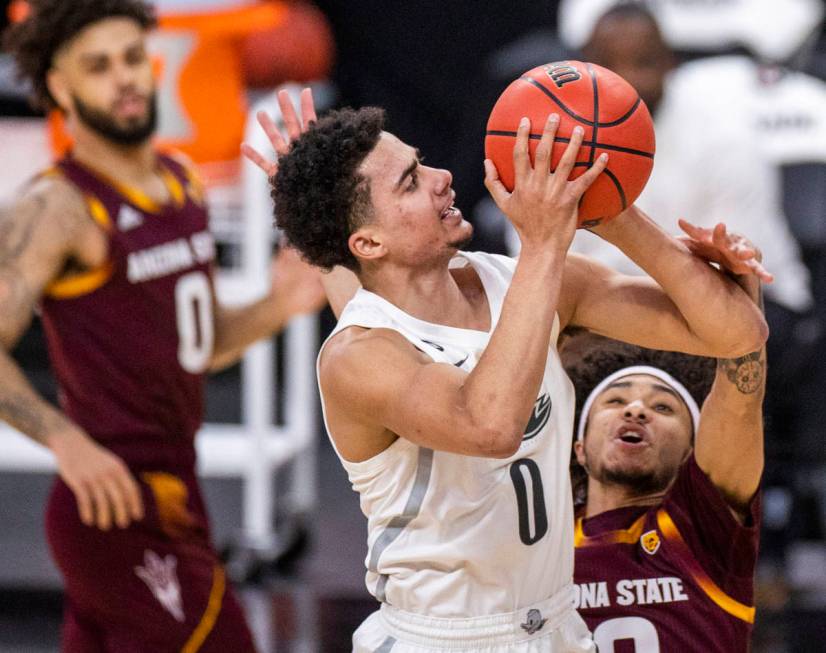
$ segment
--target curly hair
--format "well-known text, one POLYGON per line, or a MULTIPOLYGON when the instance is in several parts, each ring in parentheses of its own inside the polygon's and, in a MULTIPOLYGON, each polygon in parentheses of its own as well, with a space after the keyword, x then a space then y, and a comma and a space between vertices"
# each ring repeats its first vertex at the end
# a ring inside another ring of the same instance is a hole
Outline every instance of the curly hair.
POLYGON ((298 249, 307 262, 326 269, 341 265, 357 272, 361 267, 349 248, 348 239, 353 231, 370 220, 372 213, 369 180, 358 172, 359 166, 377 144, 384 126, 385 114, 381 108, 367 107, 358 110, 346 109, 330 112, 293 143, 288 153, 279 159, 279 169, 271 181, 276 225, 283 230, 289 243, 298 249))
POLYGON ((16 58, 18 78, 31 83, 32 103, 36 108, 47 110, 58 106, 49 92, 46 81, 48 71, 52 67, 55 54, 67 43, 86 27, 104 19, 114 17, 125 17, 133 19, 144 29, 155 27, 156 21, 154 10, 150 3, 140 0, 63 0, 29 0, 31 12, 26 19, 9 27, 4 34, 3 47, 16 58))
MULTIPOLYGON (((582 328, 567 329, 560 347, 560 354, 564 368, 573 382, 575 390, 575 411, 574 424, 578 424, 583 404, 594 388, 605 378, 616 371, 630 366, 645 365, 661 369, 682 383, 700 407, 712 387, 716 369, 716 359, 666 351, 646 349, 593 334, 582 328)), ((587 475, 572 453, 571 474, 576 506, 584 505, 587 491, 587 475)))

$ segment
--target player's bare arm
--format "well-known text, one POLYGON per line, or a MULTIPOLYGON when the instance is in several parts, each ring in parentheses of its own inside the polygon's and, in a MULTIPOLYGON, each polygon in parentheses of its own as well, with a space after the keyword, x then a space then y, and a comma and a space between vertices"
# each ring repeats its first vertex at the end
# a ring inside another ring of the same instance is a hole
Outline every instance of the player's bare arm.
POLYGON ((67 270, 96 267, 106 259, 107 243, 103 234, 92 220, 81 197, 67 182, 54 178, 44 178, 30 187, 20 200, 3 211, 0 217, 0 367, 0 418, 41 444, 50 448, 55 455, 60 474, 76 495, 81 517, 86 524, 108 529, 114 522, 123 528, 133 519, 142 518, 142 503, 136 483, 121 460, 97 444, 66 416, 43 399, 32 387, 9 353, 30 323, 33 311, 47 285, 67 270))
MULTIPOLYGON (((764 465, 763 406, 767 371, 765 346, 739 357, 718 359, 717 370, 712 388, 702 407, 700 424, 695 441, 695 456, 698 464, 724 496, 738 519, 745 519, 748 505, 758 488, 764 465)), ((693 237, 684 241, 695 254, 717 263, 730 274, 757 306, 763 309, 761 280, 751 274, 744 274, 745 269, 737 264, 737 258, 726 260, 710 244, 714 238, 720 239, 719 228, 716 234, 710 230, 693 227, 686 231, 693 237)), ((758 249, 743 237, 729 236, 735 243, 740 259, 750 252, 758 263, 762 258, 758 249)))
POLYGON ((561 285, 566 253, 575 232, 578 200, 606 165, 607 157, 600 158, 591 169, 574 182, 567 181, 584 134, 576 131, 555 173, 548 173, 548 159, 559 119, 553 115, 547 122, 536 152, 536 165, 532 168, 528 153, 529 124, 526 119, 520 126, 514 151, 516 182, 513 194, 505 190, 491 161, 486 161, 486 187, 519 232, 523 247, 498 323, 478 364, 469 374, 449 364, 431 362, 398 335, 376 330, 372 333, 342 333, 332 339, 320 358, 320 380, 327 403, 327 418, 341 454, 352 460, 363 460, 384 450, 397 435, 422 446, 468 455, 499 457, 511 456, 518 447, 543 375, 561 285), (550 301, 537 303, 536 296, 546 296, 550 288, 550 301))
POLYGON ((270 289, 264 298, 244 306, 228 307, 215 300, 215 343, 210 368, 219 369, 238 360, 248 346, 257 341, 279 332, 296 316, 316 312, 327 303, 319 270, 302 261, 295 250, 287 247, 281 249, 272 262, 270 289))
MULTIPOLYGON (((638 209, 632 207, 617 219, 593 229, 602 237, 616 245, 649 274, 650 278, 621 275, 585 257, 572 254, 566 270, 565 316, 570 324, 586 327, 600 334, 650 348, 672 350, 721 358, 735 357, 760 349, 768 336, 768 328, 760 310, 737 283, 693 253, 684 242, 670 236, 638 209)), ((740 259, 743 272, 770 280, 770 276, 751 256, 740 259)), ((740 257, 739 245, 728 241, 723 230, 723 237, 711 242, 711 246, 726 252, 731 259, 740 257)), ((683 223, 684 229, 692 226, 683 223)))

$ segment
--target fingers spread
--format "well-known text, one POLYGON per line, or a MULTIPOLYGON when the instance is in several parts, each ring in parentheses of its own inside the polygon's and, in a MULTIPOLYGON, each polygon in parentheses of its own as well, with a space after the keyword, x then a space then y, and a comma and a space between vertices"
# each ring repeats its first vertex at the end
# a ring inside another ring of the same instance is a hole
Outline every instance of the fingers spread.
POLYGON ((499 179, 499 175, 494 163, 489 159, 485 159, 484 163, 485 173, 485 178, 484 183, 487 189, 498 206, 502 208, 502 203, 507 199, 510 194, 499 179))
POLYGON ((278 154, 283 154, 287 152, 289 148, 287 141, 286 142, 272 117, 264 111, 259 111, 256 115, 258 121, 268 138, 274 149, 278 154))
POLYGON ((283 121, 289 137, 291 141, 297 139, 301 133, 301 123, 297 115, 288 90, 281 89, 277 94, 278 103, 281 111, 283 121))
POLYGON ((303 124, 303 132, 307 129, 310 124, 316 122, 317 120, 311 88, 307 87, 301 91, 300 100, 301 109, 303 124))
POLYGON ((568 180, 576 162, 577 157, 579 150, 584 138, 584 131, 582 127, 577 125, 574 129, 570 140, 554 173, 554 177, 564 182, 568 180))
POLYGON ((572 187, 576 194, 580 196, 585 193, 607 166, 609 158, 608 153, 601 153, 592 166, 582 175, 572 183, 572 187))
POLYGON ((266 173, 268 177, 272 177, 277 171, 277 162, 272 162, 268 160, 256 150, 246 143, 242 143, 241 147, 241 151, 244 156, 266 173))
POLYGON ((534 170, 542 175, 546 175, 550 173, 549 164, 555 137, 559 123, 559 115, 553 112, 548 118, 545 124, 542 136, 535 152, 535 163, 534 170))
POLYGON ((516 140, 513 151, 514 167, 516 184, 530 173, 531 169, 529 154, 529 144, 530 122, 527 117, 523 117, 520 122, 517 132, 516 140))

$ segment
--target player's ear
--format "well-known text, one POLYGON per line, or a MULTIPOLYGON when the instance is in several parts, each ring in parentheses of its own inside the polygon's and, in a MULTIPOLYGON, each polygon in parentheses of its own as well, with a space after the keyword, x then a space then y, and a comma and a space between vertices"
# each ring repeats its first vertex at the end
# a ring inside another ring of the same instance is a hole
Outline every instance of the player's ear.
POLYGON ((584 445, 582 441, 576 441, 574 444, 574 450, 576 457, 577 461, 581 466, 585 467, 585 458, 584 445))
POLYGON ((47 88, 51 96, 61 109, 65 111, 71 106, 71 95, 69 91, 65 74, 58 68, 54 66, 47 71, 45 80, 47 88))
POLYGON ((379 259, 384 256, 387 252, 386 246, 384 245, 382 236, 376 228, 374 224, 367 224, 358 229, 350 235, 348 241, 349 249, 356 258, 360 260, 370 261, 379 259))

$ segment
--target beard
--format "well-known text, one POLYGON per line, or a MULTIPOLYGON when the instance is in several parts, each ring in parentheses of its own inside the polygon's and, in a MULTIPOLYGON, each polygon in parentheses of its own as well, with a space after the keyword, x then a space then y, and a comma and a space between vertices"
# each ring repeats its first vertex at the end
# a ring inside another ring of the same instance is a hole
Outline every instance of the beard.
POLYGON ((666 490, 675 474, 675 470, 651 470, 647 471, 603 468, 597 480, 604 485, 620 486, 629 490, 634 494, 645 494, 658 493, 666 490))
POLYGON ((156 92, 153 92, 149 99, 147 115, 142 119, 138 118, 132 119, 124 126, 118 124, 110 114, 90 106, 76 96, 72 97, 75 109, 80 120, 88 127, 106 139, 117 145, 130 146, 142 145, 154 134, 157 124, 156 92))

